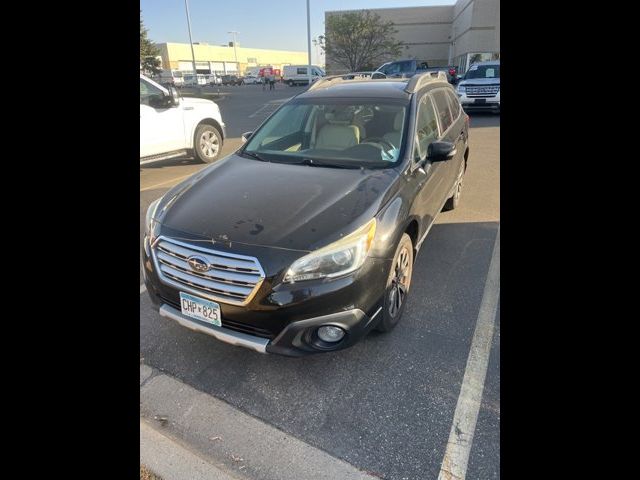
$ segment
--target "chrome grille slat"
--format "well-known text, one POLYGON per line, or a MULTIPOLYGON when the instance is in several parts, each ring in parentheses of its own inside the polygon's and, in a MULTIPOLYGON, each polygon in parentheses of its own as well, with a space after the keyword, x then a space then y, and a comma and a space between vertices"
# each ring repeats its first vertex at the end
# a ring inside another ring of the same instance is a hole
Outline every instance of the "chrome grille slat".
POLYGON ((222 252, 182 242, 164 237, 160 237, 153 246, 153 257, 161 281, 176 288, 214 300, 237 305, 244 305, 249 302, 260 286, 265 277, 263 270, 256 258, 222 252), (189 265, 187 261, 190 256, 200 256, 210 264, 211 268, 204 272, 196 272, 189 265))
POLYGON ((246 260, 242 258, 223 255, 216 253, 206 253, 211 251, 207 249, 196 248, 190 249, 164 241, 162 241, 158 244, 158 248, 168 253, 175 255, 186 260, 190 256, 198 254, 204 257, 211 264, 226 270, 233 270, 260 273, 256 266, 256 262, 251 260, 246 260))
POLYGON ((467 85, 465 88, 467 97, 495 97, 499 91, 500 85, 472 86, 467 85))
POLYGON ((224 292, 217 290, 201 286, 185 280, 174 276, 170 273, 166 271, 162 273, 168 277, 184 285, 189 286, 195 288, 204 292, 208 292, 217 295, 227 297, 234 299, 240 299, 244 298, 243 295, 233 294, 228 294, 224 292))
POLYGON ((260 279, 259 274, 251 274, 239 273, 215 269, 209 270, 208 272, 202 273, 192 271, 187 262, 187 261, 175 256, 172 256, 162 251, 157 252, 159 262, 168 265, 192 275, 207 279, 211 279, 235 285, 253 287, 260 279))
POLYGON ((168 273, 173 277, 177 277, 185 282, 214 291, 218 291, 222 293, 235 295, 246 296, 251 292, 252 288, 242 287, 223 283, 190 275, 189 273, 182 272, 172 267, 162 264, 161 267, 161 271, 168 273))

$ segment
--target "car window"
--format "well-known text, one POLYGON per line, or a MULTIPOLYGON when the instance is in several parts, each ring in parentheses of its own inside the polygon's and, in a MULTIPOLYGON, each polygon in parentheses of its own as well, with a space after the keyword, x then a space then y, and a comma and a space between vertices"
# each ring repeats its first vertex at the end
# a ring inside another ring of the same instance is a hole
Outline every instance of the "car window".
POLYGON ((430 143, 437 140, 439 135, 436 114, 430 95, 426 95, 421 98, 416 121, 416 134, 418 141, 416 146, 418 150, 416 157, 420 158, 424 158, 427 152, 427 148, 430 143))
POLYGON ((468 71, 465 76, 465 80, 471 79, 500 78, 500 64, 494 64, 492 65, 472 65, 468 71))
POLYGON ((459 101, 457 97, 452 91, 448 90, 447 91, 447 96, 449 100, 451 112, 452 112, 454 121, 457 119, 461 112, 461 106, 459 101))
POLYGON ((440 89, 433 92, 433 96, 438 113, 440 121, 440 125, 442 130, 441 133, 443 133, 450 127, 453 122, 452 114, 449 108, 449 103, 447 99, 445 90, 440 89))
POLYGON ((350 168, 369 166, 384 168, 391 166, 399 161, 405 134, 406 101, 394 101, 375 99, 335 99, 313 98, 298 101, 285 105, 272 115, 248 141, 244 151, 256 154, 273 162, 290 163, 299 163, 311 160, 317 163, 341 164, 350 168))
POLYGON ((401 72, 409 72, 413 71, 413 62, 411 61, 404 61, 399 63, 399 67, 401 72))
POLYGON ((307 73, 307 68, 297 68, 297 74, 300 75, 306 75, 307 73))
POLYGON ((149 105, 149 99, 152 97, 163 97, 163 92, 162 90, 140 78, 140 104, 149 105))
POLYGON ((400 65, 397 61, 396 63, 392 63, 380 69, 380 71, 388 76, 391 75, 395 74, 400 73, 400 65))

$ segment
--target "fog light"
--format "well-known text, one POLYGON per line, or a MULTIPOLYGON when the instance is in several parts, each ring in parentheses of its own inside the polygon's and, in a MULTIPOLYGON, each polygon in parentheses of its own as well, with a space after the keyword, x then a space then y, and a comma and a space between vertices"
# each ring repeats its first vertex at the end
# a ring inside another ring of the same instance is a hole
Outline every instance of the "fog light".
POLYGON ((317 335, 322 341, 330 343, 334 343, 339 341, 343 338, 345 334, 344 330, 338 327, 330 326, 323 326, 317 329, 317 335))

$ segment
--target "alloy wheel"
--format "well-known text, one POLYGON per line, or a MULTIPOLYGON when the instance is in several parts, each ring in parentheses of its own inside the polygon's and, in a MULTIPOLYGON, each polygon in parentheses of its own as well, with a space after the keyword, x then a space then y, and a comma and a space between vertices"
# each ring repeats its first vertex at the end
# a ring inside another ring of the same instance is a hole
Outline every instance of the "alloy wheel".
POLYGON ((404 246, 398 255, 394 269, 394 273, 391 282, 391 287, 389 293, 389 313, 391 317, 395 318, 400 310, 408 292, 411 280, 411 271, 412 267, 408 249, 404 246))

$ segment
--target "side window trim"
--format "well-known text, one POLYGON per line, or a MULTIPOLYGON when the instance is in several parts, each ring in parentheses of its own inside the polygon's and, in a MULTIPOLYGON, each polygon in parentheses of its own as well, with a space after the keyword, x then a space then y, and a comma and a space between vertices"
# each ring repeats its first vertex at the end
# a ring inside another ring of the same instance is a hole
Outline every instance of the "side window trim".
POLYGON ((458 121, 461 114, 461 107, 454 93, 451 90, 447 89, 446 90, 449 101, 450 110, 452 114, 453 123, 458 121), (456 108, 455 113, 456 113, 454 116, 454 110, 451 108, 456 108))
POLYGON ((436 103, 434 98, 433 103, 437 113, 438 122, 441 134, 439 140, 443 138, 454 125, 458 119, 458 117, 453 118, 453 114, 450 107, 450 101, 446 92, 447 89, 441 87, 433 90, 429 93, 440 91, 443 91, 446 101, 449 112, 452 118, 450 125, 448 126, 446 130, 442 131, 442 125, 440 119, 440 113, 438 109, 436 103))
POLYGON ((438 112, 437 107, 432 95, 433 90, 428 92, 425 96, 431 104, 432 109, 435 114, 436 122, 438 126, 438 136, 437 140, 439 141, 443 138, 444 133, 442 129, 442 125, 439 113, 438 112))
MULTIPOLYGON (((439 141, 442 137, 442 128, 438 112, 431 94, 432 90, 424 93, 417 101, 416 120, 413 127, 413 152, 416 148, 420 151, 420 146, 417 137, 420 115, 422 108, 427 108, 427 103, 430 103, 438 129, 438 135, 437 140, 439 141)), ((413 166, 418 165, 418 160, 417 162, 413 153, 411 162, 413 166)), ((422 153, 427 153, 425 152, 419 152, 422 153)))

